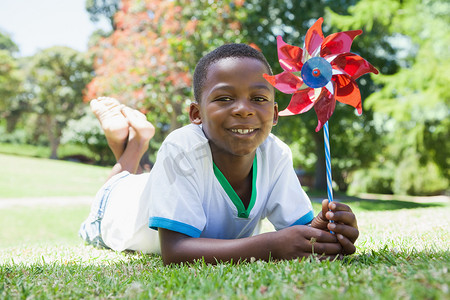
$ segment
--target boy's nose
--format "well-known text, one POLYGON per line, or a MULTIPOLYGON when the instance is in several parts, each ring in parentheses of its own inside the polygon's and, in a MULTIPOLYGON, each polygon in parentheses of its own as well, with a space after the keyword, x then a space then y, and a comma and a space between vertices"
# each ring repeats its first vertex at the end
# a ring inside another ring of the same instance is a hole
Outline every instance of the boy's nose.
POLYGON ((233 113, 234 115, 242 117, 246 117, 254 114, 254 113, 253 109, 249 100, 245 99, 246 100, 240 100, 236 101, 234 106, 233 109, 233 113))

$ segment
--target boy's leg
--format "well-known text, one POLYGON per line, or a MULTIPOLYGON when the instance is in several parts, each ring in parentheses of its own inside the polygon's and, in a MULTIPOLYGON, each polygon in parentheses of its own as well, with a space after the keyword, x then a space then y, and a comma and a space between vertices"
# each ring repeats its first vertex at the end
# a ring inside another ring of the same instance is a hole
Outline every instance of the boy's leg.
POLYGON ((144 114, 119 103, 116 99, 107 97, 101 97, 91 101, 90 105, 92 110, 98 119, 104 132, 108 143, 117 161, 116 165, 113 168, 109 178, 123 171, 127 171, 133 174, 141 171, 139 163, 143 155, 148 148, 149 142, 153 136, 155 130, 152 124, 148 122, 144 114))
POLYGON ((128 249, 149 252, 156 252, 159 245, 157 233, 148 227, 148 201, 140 202, 140 196, 150 174, 132 175, 139 171, 140 160, 148 148, 149 142, 153 136, 155 130, 152 124, 148 122, 144 114, 123 105, 119 104, 117 100, 110 98, 102 98, 91 102, 91 107, 99 120, 112 151, 117 158, 117 162, 113 167, 110 178, 98 192, 92 205, 89 217, 83 222, 79 231, 80 236, 87 242, 94 245, 108 247, 118 251, 128 249))
POLYGON ((123 171, 127 171, 134 174, 138 173, 142 171, 139 164, 142 157, 148 148, 149 143, 155 132, 153 125, 147 121, 145 115, 138 111, 124 106, 121 111, 129 126, 129 133, 126 146, 124 151, 113 168, 111 175, 112 176, 123 171))
POLYGON ((120 104, 116 99, 108 97, 100 97, 91 101, 90 106, 92 111, 98 119, 103 130, 109 146, 113 153, 117 161, 123 154, 129 133, 129 125, 122 113, 121 110, 124 105, 120 104))

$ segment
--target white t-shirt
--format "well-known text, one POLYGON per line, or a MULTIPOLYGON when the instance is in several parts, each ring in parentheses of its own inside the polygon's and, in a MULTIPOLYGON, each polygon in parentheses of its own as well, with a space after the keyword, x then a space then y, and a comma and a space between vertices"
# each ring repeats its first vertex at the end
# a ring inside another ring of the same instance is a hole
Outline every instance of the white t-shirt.
POLYGON ((191 124, 171 133, 165 140, 158 153, 157 160, 151 172, 146 186, 143 192, 141 201, 150 201, 149 218, 149 226, 154 229, 163 228, 185 234, 192 237, 199 237, 223 239, 231 239, 247 237, 255 234, 255 229, 261 220, 267 217, 277 230, 293 225, 310 223, 314 217, 310 200, 301 187, 293 168, 291 152, 288 146, 271 134, 257 150, 253 168, 253 178, 252 197, 247 210, 221 172, 214 166, 209 143, 200 126, 191 124))

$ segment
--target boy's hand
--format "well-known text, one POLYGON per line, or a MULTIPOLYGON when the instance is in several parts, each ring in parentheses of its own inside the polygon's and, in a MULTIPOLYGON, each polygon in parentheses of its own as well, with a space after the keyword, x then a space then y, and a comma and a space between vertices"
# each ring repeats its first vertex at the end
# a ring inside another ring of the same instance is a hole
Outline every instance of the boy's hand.
POLYGON ((334 259, 340 256, 343 250, 342 245, 338 241, 336 236, 327 231, 322 230, 306 226, 299 225, 286 228, 271 234, 278 236, 273 241, 275 246, 272 250, 272 257, 278 259, 291 259, 303 257, 307 257, 314 253, 319 255, 321 259, 328 259, 326 258, 334 259))
POLYGON ((356 250, 354 243, 358 237, 359 233, 356 218, 349 206, 338 202, 333 202, 329 203, 325 198, 322 202, 322 211, 314 219, 311 224, 312 227, 324 230, 328 230, 334 232, 340 244, 342 245, 344 254, 353 254, 356 250), (334 223, 329 222, 331 219, 334 223))

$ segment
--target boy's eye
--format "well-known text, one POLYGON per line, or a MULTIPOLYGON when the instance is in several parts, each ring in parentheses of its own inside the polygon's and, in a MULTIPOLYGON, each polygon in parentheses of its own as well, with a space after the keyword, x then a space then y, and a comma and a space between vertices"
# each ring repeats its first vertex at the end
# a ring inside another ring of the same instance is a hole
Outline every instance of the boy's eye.
POLYGON ((263 97, 255 97, 254 96, 253 101, 260 102, 268 101, 269 100, 263 97))
POLYGON ((218 98, 214 101, 222 101, 225 102, 230 101, 233 99, 230 97, 222 97, 218 98))

